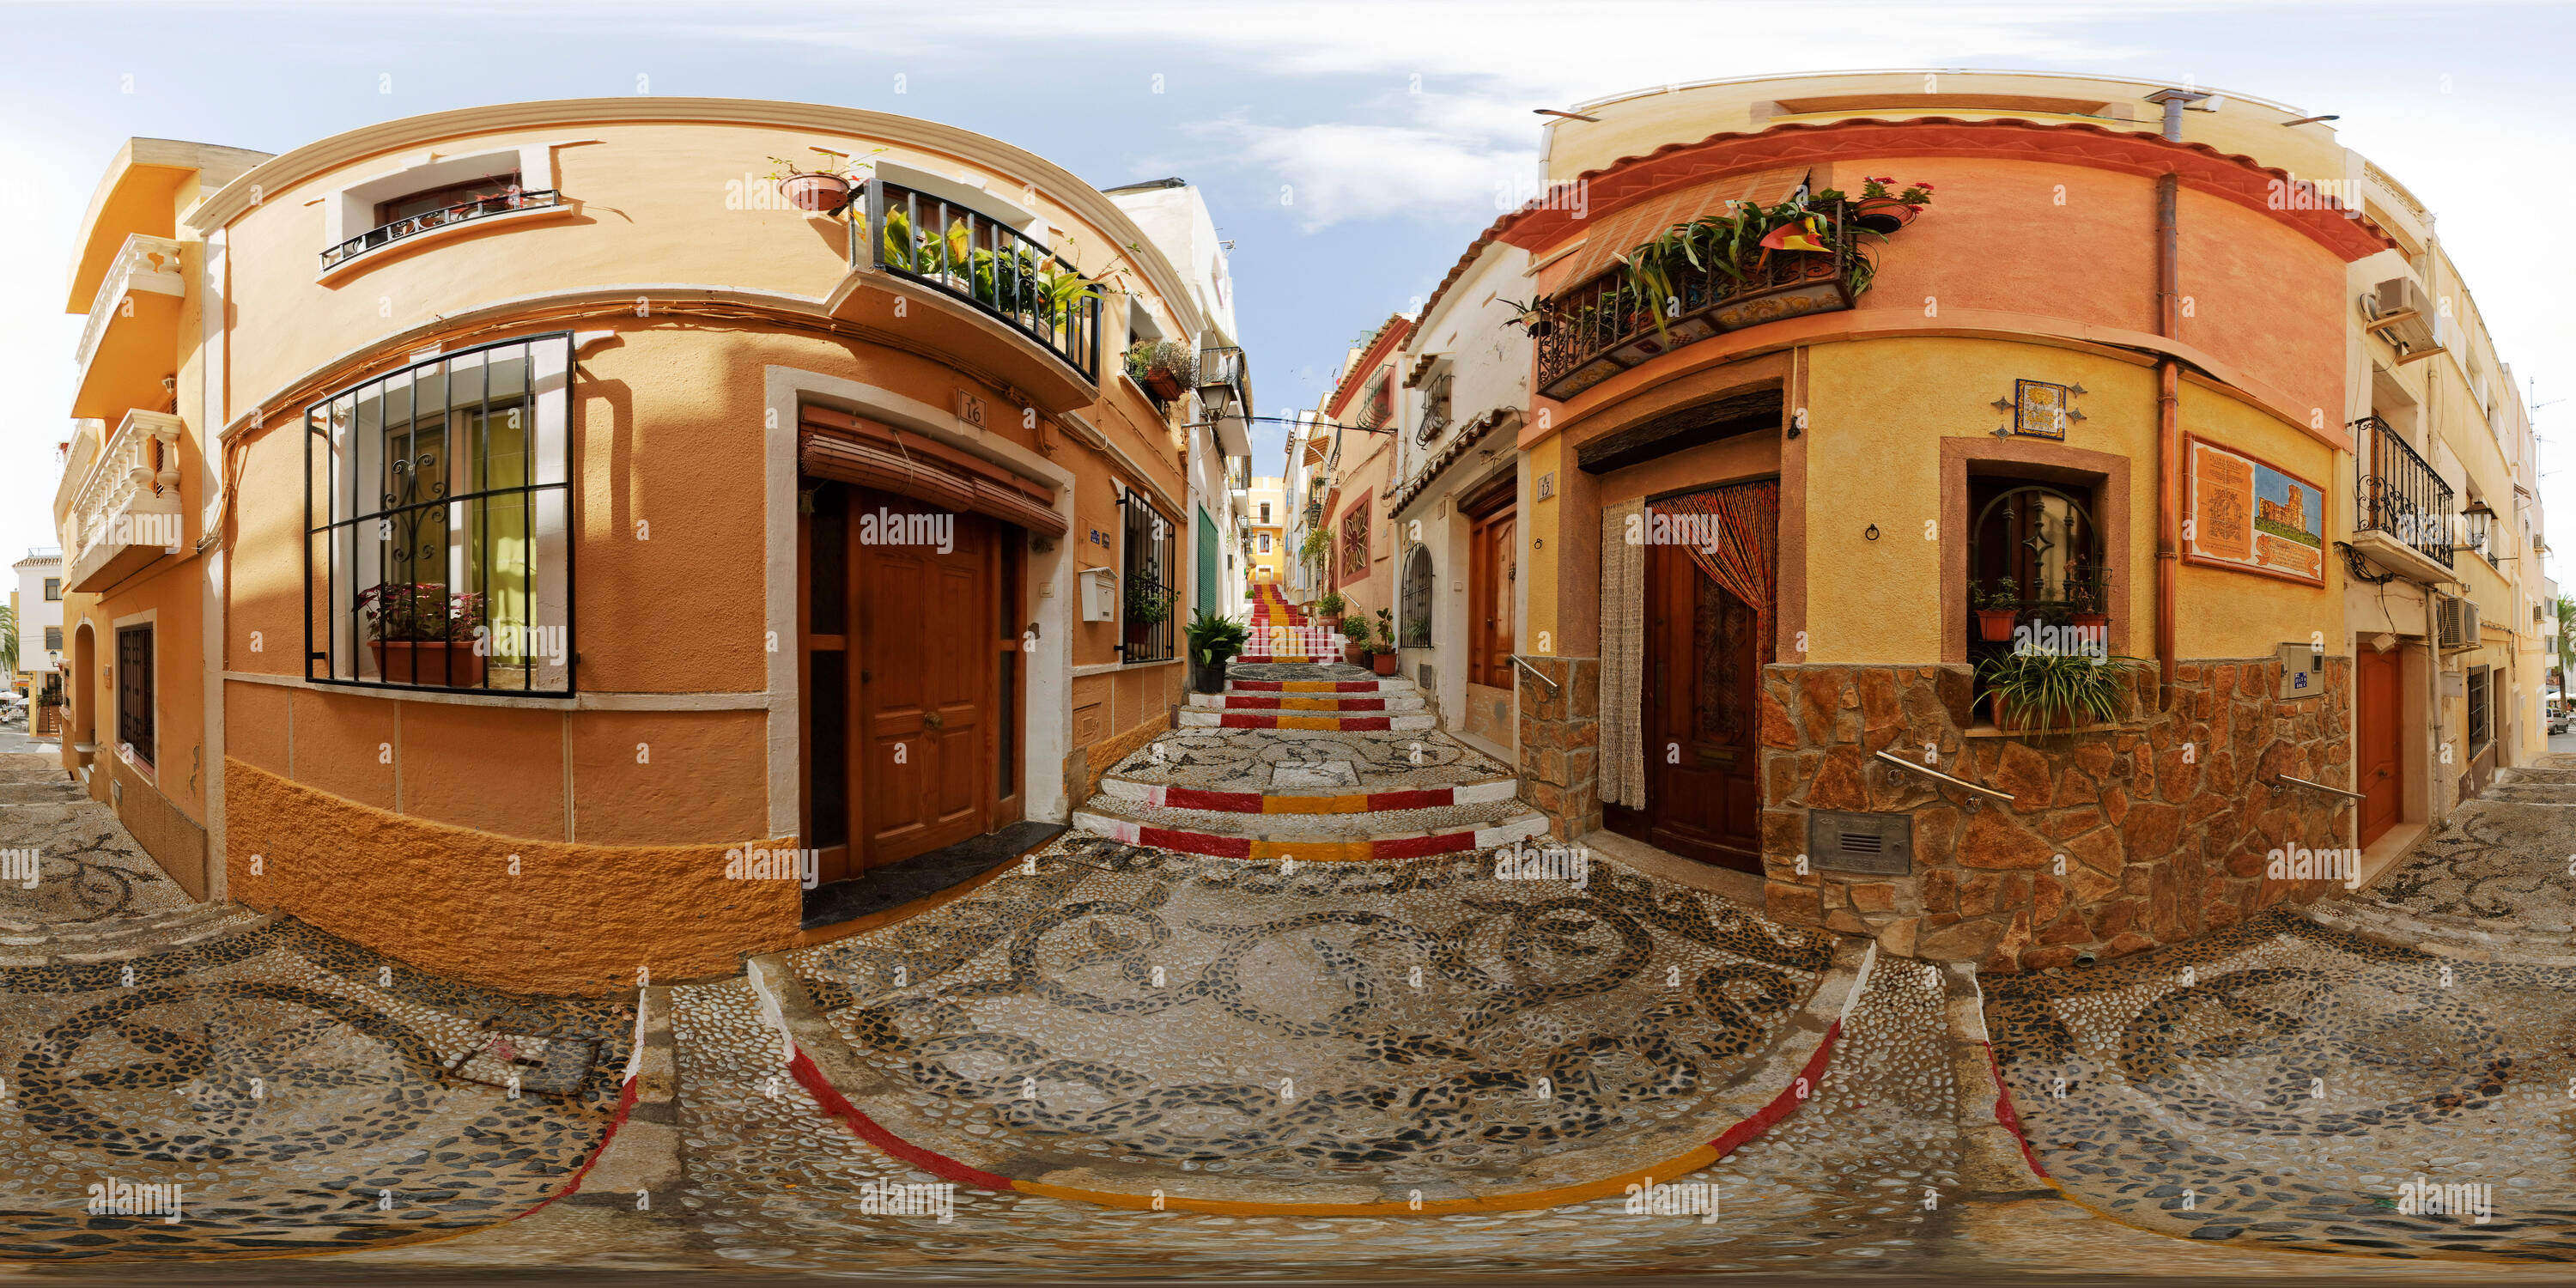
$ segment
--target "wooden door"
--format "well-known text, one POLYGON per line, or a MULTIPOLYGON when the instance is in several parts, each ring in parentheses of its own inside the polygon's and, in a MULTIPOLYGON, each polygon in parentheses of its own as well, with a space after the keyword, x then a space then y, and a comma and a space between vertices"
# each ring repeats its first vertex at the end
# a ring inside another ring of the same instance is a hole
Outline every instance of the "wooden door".
POLYGON ((1759 752, 1755 742, 1760 653, 1756 610, 1700 572, 1684 548, 1655 544, 1646 548, 1645 683, 1643 721, 1646 779, 1644 809, 1605 807, 1605 822, 1614 830, 1679 855, 1746 872, 1760 873, 1759 807, 1759 752))
MULTIPOLYGON (((856 549, 858 642, 856 797, 861 809, 862 869, 893 863, 988 831, 990 767, 986 751, 993 679, 989 521, 973 515, 937 515, 953 522, 953 545, 944 551, 934 544, 861 540, 856 549)), ((867 507, 899 515, 929 512, 928 508, 899 498, 880 497, 867 507)))
POLYGON ((2403 788, 2398 732, 2400 658, 2394 650, 2384 653, 2366 646, 2356 651, 2356 693, 2358 734, 2356 757, 2358 788, 2365 795, 2360 810, 2360 843, 2367 848, 2399 820, 2403 788))
POLYGON ((1479 684, 1506 689, 1513 688, 1514 615, 1517 547, 1516 540, 1516 510, 1508 507, 1476 519, 1471 530, 1470 558, 1471 630, 1469 680, 1479 684))

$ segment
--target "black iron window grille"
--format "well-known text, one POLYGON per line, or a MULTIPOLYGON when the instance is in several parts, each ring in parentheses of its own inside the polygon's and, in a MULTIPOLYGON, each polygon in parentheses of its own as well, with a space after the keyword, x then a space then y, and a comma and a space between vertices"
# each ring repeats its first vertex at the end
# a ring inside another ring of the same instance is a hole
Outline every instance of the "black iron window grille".
POLYGON ((1452 373, 1443 373, 1426 387, 1424 398, 1424 411, 1416 435, 1417 445, 1428 446, 1451 424, 1451 390, 1454 377, 1452 373))
POLYGON ((513 183, 500 191, 471 196, 452 203, 394 218, 322 252, 322 268, 327 271, 353 258, 405 238, 435 229, 513 211, 558 206, 563 202, 558 190, 522 191, 513 183))
POLYGON ((329 396, 307 409, 306 677, 317 683, 567 697, 573 692, 573 571, 570 460, 572 336, 558 333, 479 346, 428 359, 329 396))
POLYGON ((121 750, 148 768, 156 762, 155 725, 154 627, 147 625, 121 628, 116 633, 118 699, 116 733, 121 750))
POLYGON ((2353 522, 2356 533, 2378 530, 2448 568, 2454 566, 2449 535, 2453 490, 2390 424, 2376 414, 2350 423, 2358 459, 2356 503, 2353 522))
POLYGON ((2484 750, 2492 739, 2490 692, 2491 672, 2488 667, 2472 667, 2467 671, 2465 703, 2466 707, 2468 752, 2473 756, 2484 750))
POLYGON ((1017 229, 974 209, 878 179, 869 181, 866 196, 867 233, 875 268, 972 304, 1039 344, 1091 383, 1098 384, 1101 293, 1076 267, 1017 229))
POLYGON ((1174 583, 1179 561, 1179 524, 1162 513, 1140 494, 1122 488, 1118 494, 1122 513, 1122 641, 1118 649, 1124 663, 1166 661, 1175 656, 1175 616, 1179 613, 1178 590, 1174 583))

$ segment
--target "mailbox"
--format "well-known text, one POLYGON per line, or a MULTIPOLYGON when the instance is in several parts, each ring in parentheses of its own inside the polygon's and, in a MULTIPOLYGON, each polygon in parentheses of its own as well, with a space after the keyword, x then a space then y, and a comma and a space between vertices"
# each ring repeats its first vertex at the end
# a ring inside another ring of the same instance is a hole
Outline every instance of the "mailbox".
POLYGON ((1109 622, 1116 619, 1118 578, 1116 570, 1108 567, 1093 567, 1080 570, 1082 620, 1088 622, 1109 622))

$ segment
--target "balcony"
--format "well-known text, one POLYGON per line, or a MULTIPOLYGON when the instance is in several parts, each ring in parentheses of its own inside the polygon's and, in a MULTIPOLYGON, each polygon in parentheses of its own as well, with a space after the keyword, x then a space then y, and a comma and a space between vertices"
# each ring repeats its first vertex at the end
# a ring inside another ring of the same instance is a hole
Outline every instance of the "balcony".
POLYGON ((1675 276, 1670 300, 1652 301, 1630 282, 1625 266, 1615 268, 1543 301, 1539 319, 1530 326, 1536 349, 1537 384, 1542 395, 1559 400, 1571 398, 1617 374, 1689 344, 1720 334, 1797 316, 1849 309, 1864 286, 1855 285, 1855 270, 1867 262, 1856 250, 1858 231, 1839 202, 1815 211, 1827 221, 1824 242, 1832 251, 1768 251, 1728 266, 1711 265, 1675 276), (1655 319, 1658 306, 1670 309, 1660 330, 1655 319))
POLYGON ((1199 351, 1196 369, 1196 391, 1203 415, 1211 422, 1218 443, 1224 454, 1231 458, 1248 458, 1252 452, 1247 429, 1252 410, 1245 356, 1240 347, 1212 346, 1199 351))
POLYGON ((325 275, 351 261, 386 246, 439 230, 458 227, 475 221, 522 212, 558 209, 564 204, 561 194, 555 190, 502 192, 411 215, 370 230, 321 252, 321 270, 325 275))
POLYGON ((65 586, 72 591, 93 592, 112 586, 163 554, 179 552, 184 528, 179 495, 178 443, 184 424, 177 416, 140 410, 127 413, 74 493, 64 521, 65 586))
POLYGON ((2353 522, 2352 548, 2385 569, 2420 583, 2456 581, 2448 535, 2453 494, 2451 488, 2393 427, 2376 415, 2350 423, 2356 457, 2357 491, 2353 522))
POLYGON ((1091 390, 1098 386, 1101 309, 1099 285, 1025 233, 981 211, 880 179, 867 183, 864 238, 869 249, 863 265, 858 245, 852 245, 852 268, 866 267, 970 307, 973 314, 1030 343, 1091 390))
POLYGON ((175 370, 179 315, 187 291, 177 241, 137 233, 127 237, 107 269, 92 303, 76 354, 76 379, 72 417, 110 419, 139 403, 159 404, 165 396, 159 382, 175 370))

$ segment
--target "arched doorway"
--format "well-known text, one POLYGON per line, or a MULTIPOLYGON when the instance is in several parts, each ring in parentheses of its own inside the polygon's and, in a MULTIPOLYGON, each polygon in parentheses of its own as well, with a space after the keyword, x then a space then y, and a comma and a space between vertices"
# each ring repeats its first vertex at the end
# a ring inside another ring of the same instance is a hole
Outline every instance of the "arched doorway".
POLYGON ((70 684, 65 703, 66 721, 64 740, 67 746, 92 747, 96 745, 96 713, 101 703, 102 678, 97 675, 95 660, 96 633, 88 621, 84 619, 76 628, 72 643, 70 684))

